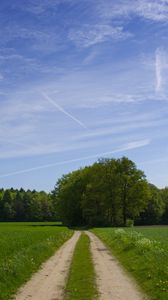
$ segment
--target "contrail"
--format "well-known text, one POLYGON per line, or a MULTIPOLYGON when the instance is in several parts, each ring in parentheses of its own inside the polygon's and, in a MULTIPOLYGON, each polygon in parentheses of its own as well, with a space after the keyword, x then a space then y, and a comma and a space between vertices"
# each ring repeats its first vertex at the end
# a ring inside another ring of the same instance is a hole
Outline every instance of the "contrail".
POLYGON ((58 109, 60 111, 70 118, 74 121, 79 125, 84 128, 87 129, 86 125, 80 121, 80 120, 76 118, 71 114, 69 113, 58 104, 49 96, 44 92, 42 91, 41 93, 45 99, 58 109))
POLYGON ((128 144, 109 152, 98 153, 93 155, 87 156, 69 160, 67 160, 55 163, 43 165, 35 167, 17 171, 9 173, 2 175, 0 175, 0 178, 3 178, 15 175, 26 173, 43 169, 67 164, 84 160, 88 160, 90 159, 99 157, 116 153, 129 150, 139 148, 148 145, 150 142, 150 140, 146 139, 147 140, 142 140, 129 143, 128 144))

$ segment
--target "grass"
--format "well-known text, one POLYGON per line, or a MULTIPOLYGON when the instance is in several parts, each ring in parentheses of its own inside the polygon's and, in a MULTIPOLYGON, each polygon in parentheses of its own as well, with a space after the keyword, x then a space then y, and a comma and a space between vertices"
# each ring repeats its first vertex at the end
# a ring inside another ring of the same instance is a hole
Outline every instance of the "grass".
POLYGON ((94 268, 90 251, 90 241, 88 236, 84 234, 82 234, 76 246, 73 257, 67 284, 65 291, 65 296, 64 300, 90 300, 97 299, 97 294, 95 282, 95 275, 94 268))
POLYGON ((37 271, 42 263, 46 260, 68 239, 69 239, 73 232, 65 227, 57 227, 55 223, 0 223, 0 300, 6 300, 10 299, 12 295, 16 293, 17 289, 31 277, 32 273, 37 271))
MULTIPOLYGON (((134 227, 134 230, 141 233, 142 234, 146 237, 150 239, 153 239, 159 242, 162 246, 163 247, 168 249, 168 226, 144 226, 142 227, 134 227)), ((130 230, 129 228, 126 230, 130 230)))
POLYGON ((151 299, 156 300, 168 300, 168 227, 136 227, 132 229, 130 228, 123 229, 105 228, 97 228, 92 230, 111 250, 113 254, 117 257, 125 268, 134 276, 141 287, 151 299))

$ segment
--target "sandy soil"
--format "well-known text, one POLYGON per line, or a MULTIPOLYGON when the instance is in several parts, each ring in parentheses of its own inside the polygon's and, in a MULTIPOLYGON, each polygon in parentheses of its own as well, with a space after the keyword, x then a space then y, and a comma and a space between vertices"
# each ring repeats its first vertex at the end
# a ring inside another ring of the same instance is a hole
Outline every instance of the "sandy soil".
POLYGON ((67 241, 56 253, 55 255, 50 258, 47 262, 43 264, 41 268, 38 272, 34 274, 30 281, 24 286, 20 289, 18 293, 13 300, 61 300, 64 295, 64 289, 68 272, 70 265, 74 249, 77 241, 80 235, 80 232, 75 232, 72 238, 67 241))
POLYGON ((116 300, 118 299, 123 300, 139 300, 146 299, 144 295, 141 294, 133 280, 128 275, 122 268, 118 262, 111 254, 105 246, 95 235, 90 232, 86 232, 90 238, 91 242, 91 250, 95 266, 95 270, 97 275, 97 287, 100 295, 99 300, 116 300))

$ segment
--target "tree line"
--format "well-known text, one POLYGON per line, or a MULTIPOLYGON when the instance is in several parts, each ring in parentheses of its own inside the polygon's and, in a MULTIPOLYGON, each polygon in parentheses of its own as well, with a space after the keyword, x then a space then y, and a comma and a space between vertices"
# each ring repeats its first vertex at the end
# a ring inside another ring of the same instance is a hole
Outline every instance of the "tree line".
POLYGON ((57 182, 54 189, 51 193, 33 191, 21 189, 20 190, 11 188, 6 190, 0 189, 0 221, 61 221, 68 226, 126 226, 134 223, 138 225, 161 224, 168 224, 168 187, 160 189, 148 182, 143 172, 137 168, 134 162, 125 157, 118 159, 101 159, 92 165, 85 167, 62 176, 57 182))
POLYGON ((19 190, 11 188, 6 190, 2 189, 0 191, 0 221, 28 221, 26 222, 33 221, 52 221, 56 219, 55 207, 52 195, 45 192, 44 191, 38 192, 34 190, 32 191, 28 190, 26 191, 22 188, 19 190))

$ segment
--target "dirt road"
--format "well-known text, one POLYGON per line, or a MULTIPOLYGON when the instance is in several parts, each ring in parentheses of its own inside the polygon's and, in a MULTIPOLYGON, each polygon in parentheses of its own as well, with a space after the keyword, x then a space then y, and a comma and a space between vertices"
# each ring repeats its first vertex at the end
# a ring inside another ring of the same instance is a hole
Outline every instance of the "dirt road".
POLYGON ((13 300, 59 300, 63 299, 64 291, 65 284, 73 253, 76 243, 80 235, 80 232, 75 232, 72 238, 65 243, 56 253, 53 257, 50 258, 47 262, 43 264, 41 269, 36 273, 33 276, 29 282, 24 286, 20 289, 18 293, 13 300))
POLYGON ((86 232, 90 238, 91 242, 91 250, 95 266, 95 270, 97 275, 97 285, 98 291, 100 295, 99 300, 116 300, 118 299, 123 300, 138 300, 147 299, 139 291, 132 279, 129 278, 128 274, 125 273, 115 258, 111 254, 104 245, 95 235, 90 232, 86 232))
MULTIPOLYGON (((80 235, 80 231, 74 233, 73 237, 69 240, 57 251, 55 255, 42 265, 41 269, 36 273, 33 276, 27 284, 20 289, 18 293, 14 298, 14 300, 62 300, 64 296, 64 290, 69 269, 75 247, 80 235)), ((99 294, 99 300, 139 300, 148 299, 142 294, 141 294, 133 280, 123 270, 118 262, 111 254, 105 246, 93 233, 86 231, 86 233, 89 237, 91 241, 91 250, 97 278, 97 287, 99 294)))

